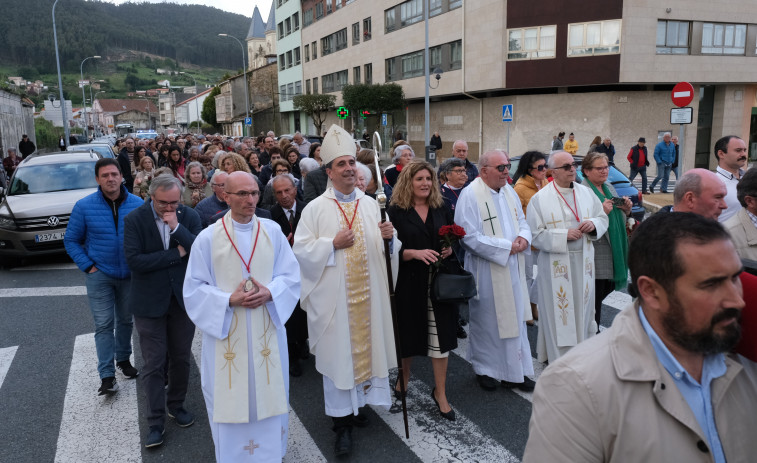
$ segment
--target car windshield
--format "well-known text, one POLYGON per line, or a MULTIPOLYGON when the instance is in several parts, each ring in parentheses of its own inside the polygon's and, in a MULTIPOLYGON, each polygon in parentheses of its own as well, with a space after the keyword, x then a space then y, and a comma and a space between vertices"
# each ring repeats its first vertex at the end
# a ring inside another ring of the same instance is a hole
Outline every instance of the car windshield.
POLYGON ((18 167, 15 173, 7 195, 22 195, 91 188, 96 188, 97 184, 94 173, 95 161, 60 164, 53 164, 18 167))

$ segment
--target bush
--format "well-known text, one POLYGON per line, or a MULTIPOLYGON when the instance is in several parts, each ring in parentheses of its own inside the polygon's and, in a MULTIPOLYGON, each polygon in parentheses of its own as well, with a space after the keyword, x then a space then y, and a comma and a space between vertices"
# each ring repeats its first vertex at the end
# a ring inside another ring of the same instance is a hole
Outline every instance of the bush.
POLYGON ((38 151, 44 148, 49 149, 58 150, 58 143, 60 136, 64 136, 64 131, 63 127, 56 127, 49 121, 41 117, 35 119, 35 131, 38 151))

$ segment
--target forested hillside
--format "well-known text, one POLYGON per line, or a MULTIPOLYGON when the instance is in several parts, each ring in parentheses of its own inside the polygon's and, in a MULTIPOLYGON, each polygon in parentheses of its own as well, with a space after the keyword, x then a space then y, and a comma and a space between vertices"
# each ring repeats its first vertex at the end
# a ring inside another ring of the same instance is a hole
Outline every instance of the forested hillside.
MULTIPOLYGON (((128 3, 117 5, 97 1, 61 0, 56 7, 56 22, 61 63, 65 71, 78 72, 81 59, 95 55, 107 56, 110 49, 126 49, 140 51, 202 66, 230 69, 240 68, 240 48, 232 39, 218 37, 217 33, 228 33, 244 41, 252 18, 201 5, 189 5, 141 3, 128 3)), ((53 36, 52 11, 53 0, 2 0, 3 7, 0 16, 0 60, 4 65, 33 66, 41 73, 55 72, 55 52, 53 36)))

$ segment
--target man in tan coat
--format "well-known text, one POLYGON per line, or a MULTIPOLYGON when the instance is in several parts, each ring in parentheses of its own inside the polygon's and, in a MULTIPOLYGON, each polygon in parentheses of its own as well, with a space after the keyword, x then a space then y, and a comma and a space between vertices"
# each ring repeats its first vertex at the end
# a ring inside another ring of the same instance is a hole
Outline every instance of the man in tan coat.
POLYGON ((757 415, 757 364, 737 355, 727 353, 737 342, 741 333, 740 318, 744 304, 739 276, 742 267, 729 236, 717 222, 691 213, 674 212, 651 216, 635 231, 629 254, 632 283, 628 289, 636 298, 633 304, 621 312, 607 331, 578 345, 547 368, 537 383, 524 462, 625 462, 630 461, 667 462, 752 462, 757 452, 754 426, 757 415))
POLYGON ((742 207, 735 215, 723 223, 724 226, 731 236, 733 240, 737 252, 742 259, 746 259, 757 260, 757 169, 750 169, 743 175, 736 188, 737 198, 742 207))

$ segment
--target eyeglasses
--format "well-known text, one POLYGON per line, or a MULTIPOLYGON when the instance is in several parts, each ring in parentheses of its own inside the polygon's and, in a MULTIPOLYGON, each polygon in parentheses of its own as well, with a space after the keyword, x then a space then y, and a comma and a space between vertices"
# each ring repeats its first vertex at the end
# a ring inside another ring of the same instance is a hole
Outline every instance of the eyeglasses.
POLYGON ((605 166, 601 167, 593 167, 590 169, 602 172, 607 171, 609 170, 609 166, 605 166))
POLYGON ((534 169, 540 172, 545 170, 547 168, 546 165, 547 164, 540 164, 542 165, 534 166, 531 168, 534 169))
POLYGON ((166 201, 157 200, 155 201, 157 205, 163 208, 168 207, 174 207, 178 206, 179 202, 180 201, 164 202, 166 201))
POLYGON ((223 188, 226 185, 223 183, 211 183, 212 186, 217 187, 223 188))
POLYGON ((460 174, 466 173, 466 170, 463 168, 456 168, 458 169, 453 169, 449 172, 460 174))
POLYGON ((285 173, 289 173, 289 171, 285 169, 279 169, 281 170, 277 170, 276 172, 277 176, 279 174, 285 173))
POLYGON ((259 196, 260 192, 258 191, 239 191, 237 192, 225 192, 228 194, 234 195, 238 197, 238 198, 245 199, 249 197, 254 197, 252 198, 259 196))
POLYGON ((504 172, 507 168, 508 171, 511 167, 511 164, 500 164, 502 165, 494 166, 483 166, 486 167, 490 167, 495 169, 500 172, 504 172))
POLYGON ((572 163, 563 165, 563 166, 556 167, 555 169, 561 169, 565 171, 570 171, 573 169, 578 167, 579 165, 579 163, 578 162, 574 162, 572 163))

